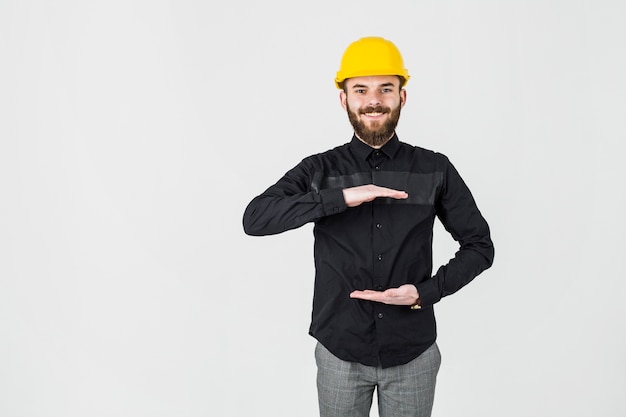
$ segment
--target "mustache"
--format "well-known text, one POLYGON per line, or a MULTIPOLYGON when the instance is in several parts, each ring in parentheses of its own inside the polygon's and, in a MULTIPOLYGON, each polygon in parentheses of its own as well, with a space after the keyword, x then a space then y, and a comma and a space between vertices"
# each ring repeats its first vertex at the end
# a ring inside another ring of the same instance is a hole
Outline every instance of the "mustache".
POLYGON ((388 107, 378 106, 367 106, 369 107, 360 108, 359 110, 359 114, 372 113, 388 113, 392 110, 388 107))

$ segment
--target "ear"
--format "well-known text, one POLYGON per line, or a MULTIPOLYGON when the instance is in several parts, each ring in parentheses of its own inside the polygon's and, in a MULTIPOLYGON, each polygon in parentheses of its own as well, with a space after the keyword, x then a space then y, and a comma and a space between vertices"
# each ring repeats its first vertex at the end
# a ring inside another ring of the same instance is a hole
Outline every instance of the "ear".
POLYGON ((342 90, 341 89, 339 96, 340 101, 341 105, 344 109, 345 110, 347 110, 347 97, 346 93, 342 90))
POLYGON ((407 95, 407 94, 405 89, 401 89, 400 91, 400 95, 401 105, 403 108, 406 103, 407 95))

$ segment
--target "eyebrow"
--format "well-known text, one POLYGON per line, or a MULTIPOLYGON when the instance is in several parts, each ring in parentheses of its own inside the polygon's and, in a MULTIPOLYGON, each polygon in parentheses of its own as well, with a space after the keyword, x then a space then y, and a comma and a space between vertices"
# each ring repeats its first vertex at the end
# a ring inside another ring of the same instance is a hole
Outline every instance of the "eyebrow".
MULTIPOLYGON (((391 82, 386 82, 388 83, 384 83, 374 88, 391 87, 395 87, 395 84, 391 82)), ((361 88, 369 88, 368 86, 360 84, 355 84, 352 88, 352 89, 361 88)))

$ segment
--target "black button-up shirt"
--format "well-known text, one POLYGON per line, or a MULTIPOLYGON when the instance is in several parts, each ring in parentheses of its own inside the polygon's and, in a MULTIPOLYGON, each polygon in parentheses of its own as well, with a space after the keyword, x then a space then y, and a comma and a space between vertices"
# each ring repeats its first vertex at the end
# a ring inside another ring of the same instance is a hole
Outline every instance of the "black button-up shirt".
POLYGON ((278 234, 314 221, 315 286, 310 334, 339 358, 372 366, 388 367, 407 363, 425 351, 437 338, 433 305, 445 296, 454 293, 492 264, 494 253, 488 225, 477 207, 470 191, 446 156, 401 142, 396 135, 379 150, 373 149, 355 137, 348 143, 328 151, 305 158, 276 183, 250 202, 244 213, 243 222, 245 233, 252 235, 278 234), (412 310, 407 306, 388 305, 348 297, 353 290, 394 288, 408 283, 415 284, 420 295, 422 310, 412 310), (408 192, 408 198, 403 200, 380 198, 353 208, 347 208, 342 189, 366 184, 373 184, 408 192), (432 241, 435 216, 439 218, 446 229, 460 245, 458 253, 432 276, 432 241))

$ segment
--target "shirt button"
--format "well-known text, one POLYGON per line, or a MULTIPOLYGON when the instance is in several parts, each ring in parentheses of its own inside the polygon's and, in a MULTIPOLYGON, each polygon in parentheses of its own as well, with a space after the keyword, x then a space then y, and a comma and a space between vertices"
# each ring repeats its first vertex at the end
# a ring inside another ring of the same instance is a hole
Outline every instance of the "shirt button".
POLYGON ((383 226, 379 223, 377 223, 376 226, 377 229, 381 229, 382 227, 383 226))
POLYGON ((383 258, 383 255, 381 254, 380 253, 377 257, 377 258, 380 262, 383 258))
POLYGON ((377 290, 382 291, 383 289, 382 285, 377 285, 376 288, 377 290))
POLYGON ((377 317, 380 319, 384 318, 383 317, 383 313, 378 313, 377 317))
POLYGON ((377 165, 376 167, 375 165, 375 170, 379 171, 381 168, 381 167, 377 165))

